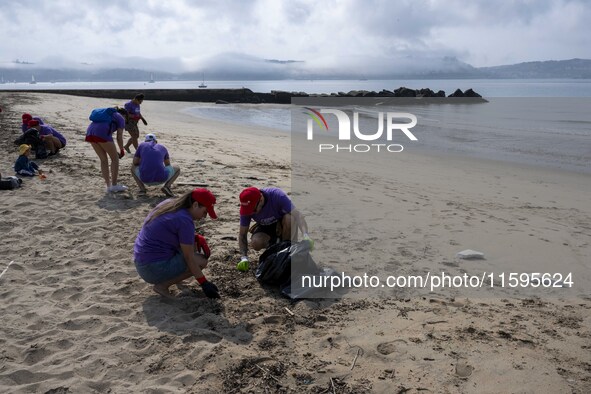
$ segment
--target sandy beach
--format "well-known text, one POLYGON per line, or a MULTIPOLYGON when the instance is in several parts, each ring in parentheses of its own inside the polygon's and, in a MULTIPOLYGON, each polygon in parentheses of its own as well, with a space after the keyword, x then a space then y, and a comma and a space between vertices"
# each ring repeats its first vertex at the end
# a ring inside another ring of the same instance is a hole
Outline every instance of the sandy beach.
MULTIPOLYGON (((292 303, 274 290, 262 288, 251 272, 238 273, 238 194, 245 186, 276 186, 292 192, 292 146, 287 132, 196 118, 182 111, 195 103, 144 101, 141 110, 150 125, 140 125, 141 136, 154 132, 182 171, 177 183, 203 182, 217 197, 218 221, 205 220, 200 226, 213 250, 206 276, 220 288, 222 300, 207 300, 194 280, 178 291, 179 300, 165 301, 137 276, 132 259, 133 243, 147 213, 165 198, 157 186, 141 197, 130 174, 131 154, 121 160, 120 179, 131 191, 116 197, 105 194, 98 159, 84 137, 91 109, 125 103, 121 100, 17 92, 0 94, 0 173, 10 175, 17 155, 13 140, 19 136, 22 112, 39 116, 65 135, 69 144, 59 155, 37 162, 48 173, 47 179, 26 179, 21 189, 0 192, 0 232, 2 241, 0 289, 0 392, 47 393, 419 393, 591 393, 591 212, 589 175, 434 154, 409 154, 395 157, 400 170, 394 178, 370 178, 351 169, 337 191, 317 186, 340 175, 327 156, 325 165, 298 167, 299 184, 318 189, 316 200, 305 194, 292 194, 297 206, 305 213, 316 248, 312 255, 320 264, 347 271, 385 273, 373 263, 393 260, 399 273, 446 270, 456 274, 487 271, 556 272, 564 268, 575 272, 579 287, 570 292, 534 290, 525 296, 510 291, 481 294, 443 291, 352 296, 340 300, 314 299, 292 303), (346 192, 347 198, 364 198, 381 209, 370 227, 359 212, 348 212, 346 217, 368 235, 366 239, 334 239, 339 223, 316 201, 333 201, 336 207, 346 192), (456 260, 455 253, 468 248, 485 251, 487 259, 480 262, 456 260), (358 250, 370 243, 378 252, 369 258, 358 250), (381 226, 390 226, 386 235, 381 226)), ((175 184, 173 191, 178 194, 193 187, 175 184)))

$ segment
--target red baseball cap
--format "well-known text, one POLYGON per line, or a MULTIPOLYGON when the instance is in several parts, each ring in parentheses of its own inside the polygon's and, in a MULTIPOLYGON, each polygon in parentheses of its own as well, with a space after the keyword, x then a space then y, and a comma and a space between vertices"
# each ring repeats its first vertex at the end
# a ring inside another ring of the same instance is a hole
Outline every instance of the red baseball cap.
POLYGON ((22 116, 22 118, 23 124, 27 124, 29 120, 30 121, 32 119, 32 115, 27 113, 24 113, 22 116))
POLYGON ((214 210, 214 204, 216 203, 216 199, 214 195, 208 190, 204 188, 197 188, 192 191, 191 195, 192 199, 207 208, 207 212, 212 219, 217 219, 217 215, 214 210))
POLYGON ((243 190, 240 194, 240 215, 247 216, 251 215, 255 212, 256 207, 259 202, 262 195, 261 191, 255 187, 250 187, 243 190))
POLYGON ((32 119, 34 120, 29 120, 27 124, 29 126, 27 127, 32 127, 39 126, 39 124, 40 124, 38 120, 32 119))

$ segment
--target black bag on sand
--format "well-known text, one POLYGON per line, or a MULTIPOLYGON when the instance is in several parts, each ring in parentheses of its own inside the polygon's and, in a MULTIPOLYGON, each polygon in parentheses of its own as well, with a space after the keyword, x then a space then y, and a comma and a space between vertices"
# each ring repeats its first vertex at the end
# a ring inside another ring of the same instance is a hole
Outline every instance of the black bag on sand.
POLYGON ((310 297, 316 288, 302 288, 302 276, 313 276, 318 275, 320 271, 310 254, 310 243, 307 241, 303 241, 293 244, 289 241, 284 241, 271 246, 260 256, 258 266, 255 275, 260 283, 269 285, 278 286, 283 295, 293 300, 310 297))
POLYGON ((14 176, 11 176, 3 178, 2 178, 0 174, 0 190, 12 190, 21 186, 22 182, 22 180, 21 179, 14 176))

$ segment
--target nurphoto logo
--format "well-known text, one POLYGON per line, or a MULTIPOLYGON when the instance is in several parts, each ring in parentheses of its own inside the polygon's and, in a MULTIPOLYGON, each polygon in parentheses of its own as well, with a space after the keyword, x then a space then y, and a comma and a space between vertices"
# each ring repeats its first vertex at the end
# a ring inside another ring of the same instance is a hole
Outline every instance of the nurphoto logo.
POLYGON ((318 145, 319 152, 327 151, 356 153, 379 152, 388 152, 395 153, 402 152, 404 148, 403 145, 390 143, 393 139, 394 130, 401 131, 409 140, 414 141, 418 140, 414 134, 409 130, 417 125, 417 117, 409 113, 387 112, 377 112, 377 131, 373 131, 369 132, 360 130, 359 121, 359 112, 353 112, 353 118, 352 123, 349 115, 345 112, 341 110, 323 108, 319 110, 307 107, 303 107, 310 112, 304 112, 310 117, 307 121, 307 140, 314 140, 314 122, 320 130, 329 131, 329 126, 323 114, 330 114, 335 116, 338 123, 338 141, 352 141, 352 131, 354 138, 361 141, 374 141, 383 140, 384 128, 384 123, 386 123, 385 143, 335 144, 322 143, 318 145), (400 123, 400 120, 410 120, 410 122, 404 122, 400 123))

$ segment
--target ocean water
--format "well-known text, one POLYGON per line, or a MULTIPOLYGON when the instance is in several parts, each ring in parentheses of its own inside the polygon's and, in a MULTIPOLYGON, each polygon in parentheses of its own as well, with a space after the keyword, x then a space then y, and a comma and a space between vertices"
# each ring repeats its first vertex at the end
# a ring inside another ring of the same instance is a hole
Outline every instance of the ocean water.
MULTIPOLYGON (((582 97, 558 98, 543 97, 527 98, 512 97, 508 98, 489 98, 489 102, 478 104, 443 104, 367 107, 345 102, 340 108, 350 115, 354 112, 361 113, 359 129, 367 135, 377 131, 378 112, 404 112, 416 115, 418 123, 412 130, 419 141, 410 141, 401 133, 395 137, 394 143, 403 143, 406 153, 416 151, 433 152, 527 164, 591 174, 591 98, 582 97)), ((216 105, 201 104, 189 107, 185 111, 193 116, 237 124, 245 124, 284 131, 292 134, 292 138, 299 138, 297 134, 304 134, 306 130, 307 111, 301 106, 216 105)), ((338 125, 334 116, 326 115, 329 130, 338 130, 338 125)))

